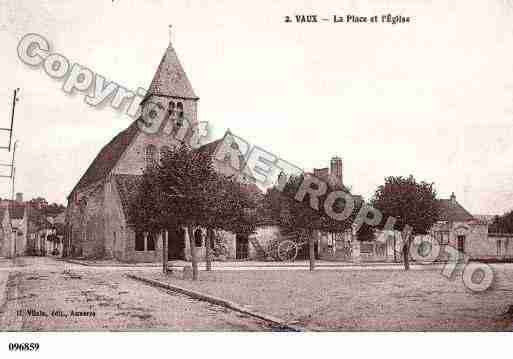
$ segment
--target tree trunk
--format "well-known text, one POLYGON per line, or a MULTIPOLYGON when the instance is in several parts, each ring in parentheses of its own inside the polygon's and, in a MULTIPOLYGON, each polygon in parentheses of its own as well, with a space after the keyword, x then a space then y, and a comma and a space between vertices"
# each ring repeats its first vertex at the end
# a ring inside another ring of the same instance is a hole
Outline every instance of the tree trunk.
POLYGON ((162 241, 162 253, 163 269, 163 273, 167 275, 168 269, 168 231, 166 230, 161 233, 162 241))
POLYGON ((206 271, 211 271, 211 264, 212 260, 211 255, 211 244, 213 240, 213 236, 214 232, 212 229, 208 229, 207 231, 206 242, 206 271))
POLYGON ((191 261, 193 273, 193 280, 197 280, 198 278, 198 264, 196 254, 196 250, 194 238, 192 225, 187 225, 187 229, 189 240, 190 245, 191 261))
POLYGON ((403 253, 404 267, 405 271, 408 271, 410 269, 409 256, 410 249, 411 239, 412 238, 408 237, 403 247, 403 253))
POLYGON ((315 241, 317 237, 316 235, 318 231, 314 230, 309 232, 309 247, 310 271, 314 271, 315 267, 315 241))

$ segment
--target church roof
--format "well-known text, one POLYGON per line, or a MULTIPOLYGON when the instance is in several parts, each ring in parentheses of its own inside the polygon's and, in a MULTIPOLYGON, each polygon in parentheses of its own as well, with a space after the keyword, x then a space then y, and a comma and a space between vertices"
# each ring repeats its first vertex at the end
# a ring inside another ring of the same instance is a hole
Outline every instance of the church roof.
MULTIPOLYGON (((130 206, 133 202, 138 191, 138 187, 141 183, 143 176, 141 175, 117 174, 114 177, 120 198, 124 213, 129 223, 131 222, 130 213, 130 206)), ((214 156, 216 150, 223 140, 222 138, 203 145, 195 150, 200 153, 204 153, 210 156, 214 156)), ((244 187, 250 196, 257 200, 262 196, 261 190, 253 183, 248 183, 244 185, 244 187)))
POLYGON ((159 65, 152 81, 146 97, 151 95, 175 97, 186 99, 198 99, 176 54, 174 49, 170 43, 159 65))
POLYGON ((118 134, 107 144, 103 147, 84 174, 72 191, 72 193, 76 190, 82 188, 107 177, 118 161, 126 149, 130 144, 138 133, 139 132, 139 128, 135 120, 128 128, 118 134))
POLYGON ((475 218, 462 206, 455 200, 447 199, 438 199, 439 216, 439 220, 443 221, 462 222, 475 220, 475 218))

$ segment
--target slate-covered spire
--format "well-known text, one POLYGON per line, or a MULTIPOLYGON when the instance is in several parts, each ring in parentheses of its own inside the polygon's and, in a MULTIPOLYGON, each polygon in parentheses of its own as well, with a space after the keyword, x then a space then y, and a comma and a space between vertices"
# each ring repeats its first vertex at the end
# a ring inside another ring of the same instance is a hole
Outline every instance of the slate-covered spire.
POLYGON ((164 54, 151 83, 147 95, 164 96, 169 96, 186 99, 198 99, 187 77, 172 45, 170 36, 169 46, 164 54))

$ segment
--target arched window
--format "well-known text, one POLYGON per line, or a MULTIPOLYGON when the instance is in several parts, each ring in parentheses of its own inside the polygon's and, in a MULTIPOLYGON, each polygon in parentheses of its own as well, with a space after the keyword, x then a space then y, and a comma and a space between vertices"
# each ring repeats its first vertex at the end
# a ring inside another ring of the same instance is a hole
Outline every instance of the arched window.
POLYGON ((202 232, 200 228, 199 228, 195 230, 194 234, 194 238, 195 246, 198 247, 202 247, 203 241, 203 236, 202 232))
POLYGON ((162 161, 166 155, 167 154, 171 152, 171 147, 170 147, 166 145, 164 146, 162 146, 160 150, 160 161, 162 164, 162 161))
POLYGON ((156 155, 156 147, 153 145, 148 145, 145 150, 145 158, 146 166, 150 166, 155 165, 156 155))
POLYGON ((183 104, 182 102, 178 102, 177 105, 177 114, 179 118, 183 118, 184 113, 183 104))
POLYGON ((175 103, 172 101, 169 102, 168 113, 170 117, 174 117, 175 115, 175 103))

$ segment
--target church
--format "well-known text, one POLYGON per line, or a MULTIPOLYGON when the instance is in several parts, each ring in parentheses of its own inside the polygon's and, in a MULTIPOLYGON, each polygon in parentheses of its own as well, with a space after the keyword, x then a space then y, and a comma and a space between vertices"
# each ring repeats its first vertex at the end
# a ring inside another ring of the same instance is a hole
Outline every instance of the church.
MULTIPOLYGON (((198 123, 197 110, 199 98, 194 91, 171 43, 171 41, 157 69, 145 98, 141 103, 141 113, 149 112, 145 106, 158 104, 165 108, 167 123, 162 124, 163 130, 153 133, 141 131, 139 122, 135 121, 103 147, 68 196, 67 231, 64 246, 65 255, 84 258, 106 258, 129 262, 156 262, 162 260, 162 242, 158 233, 142 233, 132 226, 129 210, 130 204, 145 168, 159 160, 163 154, 179 144, 179 137, 176 132, 164 130, 169 126, 176 129, 186 122, 192 127, 198 123)), ((189 242, 186 232, 180 229, 169 228, 168 259, 188 259, 190 255, 189 242)), ((223 236, 228 244, 226 257, 235 256, 236 248, 248 248, 248 237, 229 233, 217 234, 223 236)), ((194 231, 196 251, 199 258, 205 255, 205 232, 199 228, 194 231)), ((222 141, 218 140, 199 147, 195 151, 205 151, 213 156, 222 141)), ((256 193, 260 191, 245 174, 234 172, 239 180, 248 183, 256 193)), ((225 174, 229 174, 230 168, 218 162, 213 165, 225 174)))

